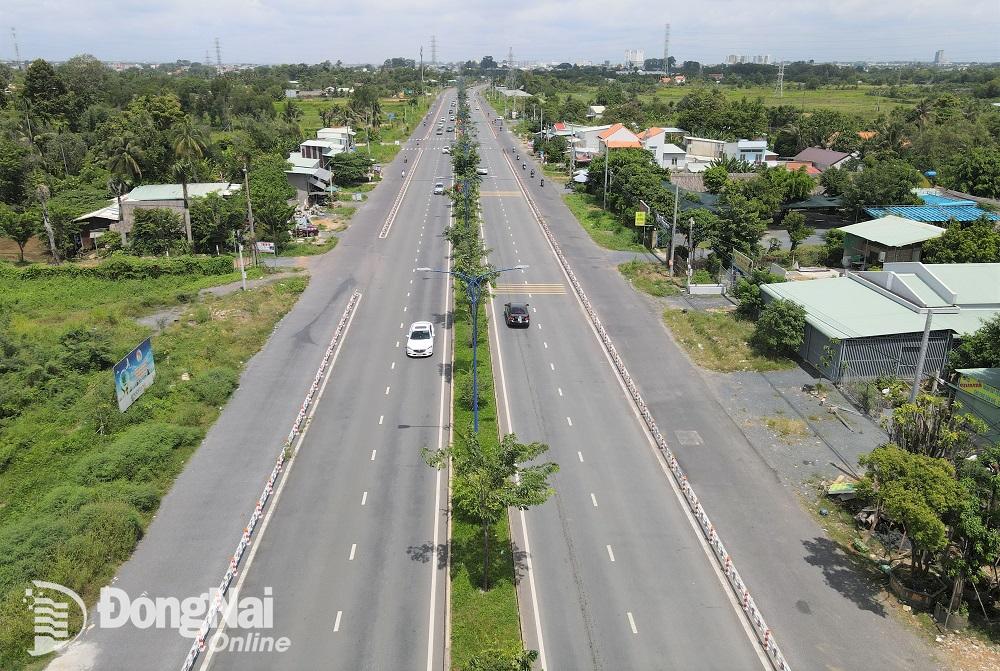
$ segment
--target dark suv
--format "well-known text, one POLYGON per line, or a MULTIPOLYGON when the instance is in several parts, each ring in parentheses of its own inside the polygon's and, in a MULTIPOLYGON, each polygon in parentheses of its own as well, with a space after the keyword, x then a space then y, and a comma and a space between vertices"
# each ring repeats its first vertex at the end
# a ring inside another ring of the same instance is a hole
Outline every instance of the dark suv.
POLYGON ((530 318, 528 310, 528 304, 524 303, 506 303, 504 306, 504 313, 505 321, 508 327, 521 326, 527 328, 530 324, 530 318))

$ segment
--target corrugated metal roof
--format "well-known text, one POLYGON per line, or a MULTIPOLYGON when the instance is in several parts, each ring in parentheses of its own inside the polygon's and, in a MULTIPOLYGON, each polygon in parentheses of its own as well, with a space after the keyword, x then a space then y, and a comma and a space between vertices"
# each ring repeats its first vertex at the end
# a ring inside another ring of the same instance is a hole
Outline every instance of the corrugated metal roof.
POLYGON ((842 227, 839 230, 865 240, 892 247, 900 247, 925 241, 943 235, 945 229, 922 222, 891 215, 887 215, 878 219, 858 223, 842 227))
MULTIPOLYGON (((179 200, 183 198, 183 189, 181 184, 158 184, 154 185, 143 185, 135 188, 129 194, 129 202, 144 201, 179 200)), ((216 183, 188 183, 187 188, 189 198, 202 197, 212 193, 217 193, 221 195, 227 195, 242 188, 242 184, 223 182, 216 183)))
POLYGON ((973 263, 957 264, 923 264, 928 270, 951 290, 957 294, 957 303, 961 305, 1000 305, 1000 263, 973 263))
POLYGON ((984 215, 994 221, 1000 221, 1000 215, 983 210, 976 206, 939 206, 925 205, 923 206, 894 206, 865 208, 865 212, 871 216, 877 218, 892 214, 916 221, 929 222, 938 222, 943 223, 952 220, 963 222, 973 221, 984 215))
POLYGON ((925 204, 935 206, 977 206, 976 201, 968 200, 959 200, 932 193, 918 193, 918 196, 923 200, 925 204))

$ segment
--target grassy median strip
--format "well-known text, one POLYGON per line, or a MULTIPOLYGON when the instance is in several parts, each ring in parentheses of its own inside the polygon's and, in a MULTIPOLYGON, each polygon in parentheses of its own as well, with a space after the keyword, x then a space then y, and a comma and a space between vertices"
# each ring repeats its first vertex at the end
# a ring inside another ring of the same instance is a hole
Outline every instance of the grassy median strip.
POLYGON ((748 343, 754 329, 754 322, 739 319, 731 312, 706 312, 669 309, 664 312, 663 318, 672 331, 675 339, 699 366, 718 372, 782 370, 795 367, 795 362, 788 358, 777 356, 764 356, 755 352, 748 343))
POLYGON ((610 250, 644 252, 645 248, 637 242, 635 230, 626 226, 614 215, 601 208, 596 198, 590 194, 582 193, 570 193, 563 196, 567 205, 581 225, 595 242, 600 246, 610 250))
POLYGON ((298 276, 245 292, 197 298, 198 289, 239 279, 227 261, 226 274, 158 274, 185 259, 162 261, 151 271, 138 261, 112 261, 121 272, 114 277, 80 276, 81 267, 13 271, 0 265, 0 353, 0 521, 0 668, 17 671, 32 662, 25 651, 32 647, 32 614, 21 601, 32 578, 55 582, 74 589, 90 602, 130 555, 172 483, 219 414, 236 385, 245 362, 265 343, 277 321, 291 308, 308 280, 298 276), (157 379, 124 415, 117 408, 110 367, 151 332, 133 320, 160 307, 186 305, 178 321, 153 337, 157 379))
MULTIPOLYGON (((452 636, 451 667, 461 670, 474 655, 488 649, 500 649, 515 652, 522 649, 513 561, 507 516, 493 526, 489 572, 490 590, 483 592, 483 543, 480 523, 455 514, 453 518, 451 554, 451 600, 452 636)), ((493 389, 493 376, 489 350, 489 331, 481 328, 479 333, 478 374, 482 397, 479 411, 481 444, 494 448, 498 441, 497 413, 492 393, 484 393, 493 389)), ((469 307, 458 302, 455 311, 454 375, 458 379, 470 376, 472 371, 471 322, 469 307)), ((456 388, 454 402, 455 442, 463 441, 472 430, 473 414, 456 388)))

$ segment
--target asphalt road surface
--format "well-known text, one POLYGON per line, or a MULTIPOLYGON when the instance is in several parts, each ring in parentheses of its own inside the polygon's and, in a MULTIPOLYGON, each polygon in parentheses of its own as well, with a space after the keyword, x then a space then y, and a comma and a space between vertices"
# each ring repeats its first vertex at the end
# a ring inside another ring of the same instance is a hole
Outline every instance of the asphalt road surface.
MULTIPOLYGON (((191 598, 218 584, 352 292, 362 295, 338 352, 313 419, 258 532, 255 548, 243 559, 237 578, 240 598, 270 596, 274 616, 269 629, 248 628, 234 621, 197 660, 200 669, 442 669, 446 621, 445 572, 447 477, 422 463, 420 449, 439 447, 446 438, 451 405, 445 363, 450 360, 449 281, 413 272, 416 266, 447 266, 447 242, 443 236, 449 213, 448 197, 431 195, 435 181, 450 183, 450 160, 441 151, 452 135, 434 136, 435 122, 429 122, 386 169, 386 181, 372 193, 335 250, 313 264, 311 285, 243 374, 241 385, 163 503, 145 538, 112 583, 134 596, 191 598), (418 319, 432 321, 436 328, 435 353, 427 359, 408 359, 404 351, 407 326, 418 319), (290 644, 283 652, 263 652, 260 637, 287 638, 290 644), (233 651, 241 645, 258 652, 233 651)), ((100 670, 179 669, 193 641, 170 629, 125 628, 88 630, 51 668, 100 670)), ((456 93, 452 89, 432 105, 431 117, 438 118, 456 93)))
MULTIPOLYGON (((828 537, 729 417, 693 365, 672 340, 662 321, 661 310, 630 287, 615 267, 619 259, 595 245, 563 202, 561 186, 548 181, 540 188, 537 165, 521 153, 521 161, 536 169, 536 177, 530 181, 518 165, 518 174, 569 261, 673 451, 695 489, 793 669, 822 670, 876 668, 903 671, 940 668, 930 647, 891 616, 881 585, 858 573, 853 563, 828 537)), ((511 214, 514 204, 504 201, 521 260, 528 263, 527 250, 542 253, 543 237, 529 237, 528 229, 540 227, 525 208, 511 214)), ((628 516, 648 516, 653 527, 672 528, 667 508, 629 506, 618 525, 629 524, 628 516)), ((603 464, 597 482, 610 481, 625 451, 648 451, 643 442, 616 440, 614 462, 603 464)), ((512 395, 526 393, 549 364, 532 360, 532 377, 507 376, 512 395)), ((619 415, 610 411, 611 386, 602 390, 605 403, 589 406, 599 419, 594 435, 605 436, 601 427, 619 415)), ((553 297, 531 297, 543 326, 533 337, 557 326, 547 314, 553 297)), ((537 533, 529 512, 528 531, 532 551, 540 565, 548 527, 537 533)), ((714 628, 696 637, 709 649, 721 644, 714 628)), ((520 408, 514 415, 514 429, 528 439, 541 439, 528 434, 520 408)), ((590 513, 576 500, 567 505, 567 516, 576 519, 590 513)), ((505 124, 499 143, 508 151, 516 143, 505 124)), ((505 248, 502 229, 499 236, 487 231, 489 247, 505 248)), ((571 331, 583 339, 587 325, 578 319, 571 331)), ((560 453, 563 470, 557 487, 568 490, 563 478, 569 465, 560 453)), ((562 413, 546 412, 543 421, 556 425, 562 413)), ((543 625, 550 605, 542 598, 538 599, 543 625)), ((654 666, 637 668, 675 668, 670 657, 654 666)), ((627 497, 637 496, 640 489, 627 480, 627 497)), ((565 281, 552 272, 553 281, 533 274, 532 282, 565 281)), ((608 656, 605 668, 627 668, 608 656)), ((574 396, 590 393, 584 384, 573 390, 574 396)), ((671 571, 662 569, 658 578, 669 582, 671 571)), ((588 357, 578 356, 572 365, 583 366, 588 357)), ((581 430, 576 440, 586 443, 588 434, 581 430)), ((576 429, 580 409, 571 417, 576 429)), ((585 536, 572 536, 577 547, 585 536)), ((550 666, 559 662, 549 653, 550 666)))
POLYGON ((537 603, 538 614, 526 613, 526 644, 543 649, 545 668, 554 671, 582 669, 765 669, 736 608, 683 509, 601 347, 528 206, 515 173, 525 173, 506 142, 500 143, 480 110, 472 112, 479 125, 482 161, 489 171, 481 186, 484 235, 495 267, 529 264, 528 270, 500 275, 491 310, 494 361, 504 430, 512 430, 524 441, 543 441, 551 447, 546 457, 560 464, 553 500, 524 514, 534 583, 522 580, 521 604, 537 603), (528 328, 507 328, 503 322, 504 302, 528 302, 532 325, 528 328))

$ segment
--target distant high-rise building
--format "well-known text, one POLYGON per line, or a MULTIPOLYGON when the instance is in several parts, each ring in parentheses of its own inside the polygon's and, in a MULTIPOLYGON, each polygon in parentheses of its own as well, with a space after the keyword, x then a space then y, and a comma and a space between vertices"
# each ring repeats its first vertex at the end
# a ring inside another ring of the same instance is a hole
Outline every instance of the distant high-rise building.
POLYGON ((940 65, 946 63, 945 57, 943 48, 936 51, 934 57, 934 61, 933 61, 935 65, 940 65))
POLYGON ((645 59, 644 50, 638 49, 628 49, 625 53, 625 60, 624 65, 628 67, 632 67, 643 68, 645 59))
POLYGON ((733 65, 739 62, 738 60, 738 56, 734 54, 731 54, 727 56, 726 63, 730 65, 733 65))

